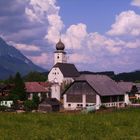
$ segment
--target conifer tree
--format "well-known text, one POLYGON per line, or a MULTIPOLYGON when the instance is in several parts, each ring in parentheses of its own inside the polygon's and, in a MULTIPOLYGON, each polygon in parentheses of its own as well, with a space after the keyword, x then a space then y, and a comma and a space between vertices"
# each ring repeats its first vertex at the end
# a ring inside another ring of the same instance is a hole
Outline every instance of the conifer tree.
POLYGON ((25 89, 25 85, 22 78, 21 77, 20 73, 16 73, 14 81, 14 87, 12 91, 12 93, 11 93, 13 98, 16 97, 16 99, 22 100, 23 101, 27 99, 27 97, 25 89))

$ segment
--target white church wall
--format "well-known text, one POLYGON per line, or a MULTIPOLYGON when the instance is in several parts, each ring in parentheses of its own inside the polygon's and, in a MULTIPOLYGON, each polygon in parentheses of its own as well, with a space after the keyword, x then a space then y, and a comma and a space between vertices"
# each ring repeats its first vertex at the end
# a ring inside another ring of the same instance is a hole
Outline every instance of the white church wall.
POLYGON ((64 78, 62 73, 59 68, 52 68, 52 69, 48 75, 48 81, 50 82, 54 82, 54 81, 59 83, 60 86, 61 84, 62 83, 64 78))
POLYGON ((55 98, 60 101, 60 85, 56 83, 52 85, 51 90, 51 98, 55 98))

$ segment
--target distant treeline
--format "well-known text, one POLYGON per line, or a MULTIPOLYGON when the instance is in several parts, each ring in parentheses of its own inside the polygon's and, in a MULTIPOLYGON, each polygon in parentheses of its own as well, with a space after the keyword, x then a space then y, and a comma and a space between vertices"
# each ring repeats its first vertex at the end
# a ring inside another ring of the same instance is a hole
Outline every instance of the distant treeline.
MULTIPOLYGON (((125 73, 127 72, 116 74, 112 71, 98 72, 85 71, 81 71, 80 74, 95 74, 106 75, 113 79, 113 80, 117 81, 121 81, 136 82, 140 82, 140 71, 129 72, 125 73)), ((42 81, 42 82, 45 81, 43 82, 47 81, 48 77, 48 73, 50 72, 39 73, 41 72, 30 72, 30 73, 23 77, 22 76, 23 80, 23 81, 28 82, 26 81, 30 82, 37 81, 35 82, 42 81)), ((14 76, 10 76, 9 78, 5 80, 1 80, 0 82, 11 83, 14 81, 14 76)))

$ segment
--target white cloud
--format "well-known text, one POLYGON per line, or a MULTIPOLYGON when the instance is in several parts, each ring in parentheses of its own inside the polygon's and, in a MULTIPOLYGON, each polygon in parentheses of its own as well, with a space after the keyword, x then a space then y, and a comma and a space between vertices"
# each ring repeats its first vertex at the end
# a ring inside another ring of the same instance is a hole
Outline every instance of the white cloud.
POLYGON ((33 52, 37 51, 41 51, 39 47, 34 45, 20 44, 16 44, 14 45, 16 49, 17 48, 18 50, 25 51, 29 51, 33 52))
POLYGON ((136 39, 135 41, 130 42, 130 41, 125 44, 125 47, 133 49, 138 48, 140 48, 140 40, 136 39))
POLYGON ((43 23, 48 23, 48 25, 46 27, 46 32, 47 32, 45 37, 48 41, 49 43, 53 44, 57 42, 60 36, 60 33, 64 26, 63 21, 62 21, 60 16, 59 15, 59 11, 60 7, 58 6, 56 6, 56 0, 30 0, 28 8, 27 6, 25 11, 30 21, 35 21, 43 23))
POLYGON ((126 35, 139 36, 140 34, 140 15, 136 14, 134 11, 128 10, 130 11, 126 11, 121 13, 117 16, 116 15, 116 20, 114 24, 111 26, 111 30, 108 31, 107 34, 115 36, 118 35, 116 36, 122 35, 126 35))
MULTIPOLYGON (((129 49, 135 49, 139 47, 139 44, 138 46, 139 41, 138 40, 132 41, 131 40, 127 42, 122 40, 122 39, 110 37, 102 35, 97 32, 93 32, 89 33, 87 31, 87 27, 85 24, 81 23, 77 23, 72 25, 66 29, 66 30, 62 35, 61 33, 61 38, 64 43, 66 47, 66 49, 72 49, 74 53, 70 55, 69 56, 69 62, 77 64, 83 66, 85 64, 92 66, 92 65, 96 65, 96 67, 103 69, 109 69, 109 68, 118 66, 123 65, 129 65, 130 60, 129 59, 125 57, 123 53, 129 49)), ((59 14, 60 7, 56 5, 56 0, 30 0, 30 5, 27 10, 26 13, 29 17, 32 22, 36 21, 39 22, 47 22, 48 26, 47 25, 45 39, 50 43, 54 45, 55 45, 59 38, 60 38, 60 34, 64 28, 64 24, 59 14)), ((140 15, 137 14, 133 11, 127 11, 120 13, 121 14, 116 17, 116 22, 113 24, 111 30, 107 32, 110 35, 131 35, 136 36, 140 35, 140 15)), ((53 63, 51 57, 47 54, 43 53, 39 56, 31 56, 30 59, 37 64, 38 64, 46 68, 47 65, 49 61, 49 63, 53 63)))
POLYGON ((60 37, 60 33, 64 26, 63 22, 62 21, 60 16, 56 14, 50 14, 52 15, 48 15, 48 19, 49 25, 48 29, 47 34, 45 37, 48 41, 49 43, 54 44, 57 42, 60 37))
POLYGON ((140 7, 140 0, 132 0, 131 5, 140 7))
POLYGON ((85 54, 81 54, 75 53, 73 55, 72 53, 69 57, 69 60, 71 63, 82 64, 80 63, 85 64, 91 64, 95 62, 96 58, 94 56, 90 56, 85 54))
POLYGON ((87 35, 87 31, 86 28, 87 28, 85 24, 80 23, 76 25, 71 25, 67 30, 65 34, 62 35, 62 39, 68 49, 81 49, 83 47, 83 43, 87 35))

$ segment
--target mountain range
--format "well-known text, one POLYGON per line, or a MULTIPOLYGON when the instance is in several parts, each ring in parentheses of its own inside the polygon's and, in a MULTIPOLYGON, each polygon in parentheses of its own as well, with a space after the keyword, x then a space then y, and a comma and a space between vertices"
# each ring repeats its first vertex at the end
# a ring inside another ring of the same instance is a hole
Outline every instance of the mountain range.
POLYGON ((26 57, 18 50, 14 47, 8 44, 1 38, 0 39, 0 79, 5 79, 9 77, 10 75, 14 75, 16 72, 20 72, 23 75, 25 75, 32 71, 43 72, 48 71, 36 65, 30 60, 26 57))

